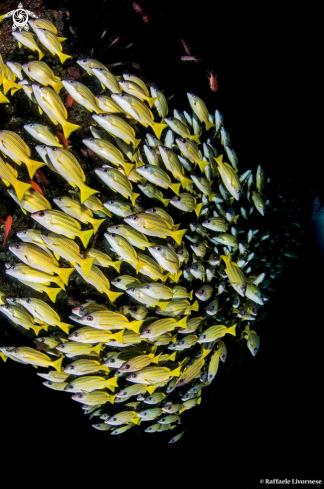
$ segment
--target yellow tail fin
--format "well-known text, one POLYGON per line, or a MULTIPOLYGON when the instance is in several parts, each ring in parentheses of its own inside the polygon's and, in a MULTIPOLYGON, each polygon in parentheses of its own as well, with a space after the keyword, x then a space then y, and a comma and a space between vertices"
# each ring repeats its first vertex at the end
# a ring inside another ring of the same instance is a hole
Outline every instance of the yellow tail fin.
POLYGON ((186 328, 187 326, 187 316, 184 317, 180 320, 173 325, 180 328, 186 328))
POLYGON ((149 394, 153 394, 154 390, 155 392, 156 386, 147 386, 146 389, 149 393, 149 394))
POLYGON ((93 347, 91 351, 93 351, 99 356, 100 356, 101 346, 102 348, 102 343, 100 343, 95 347, 93 347))
POLYGON ((189 300, 192 300, 193 298, 193 290, 192 290, 189 295, 189 300))
POLYGON ((152 128, 157 138, 160 139, 162 133, 164 129, 168 127, 168 125, 167 124, 155 123, 154 121, 152 128))
POLYGON ((176 351, 169 356, 169 360, 174 361, 175 361, 176 356, 177 352, 176 351))
POLYGON ((181 183, 177 184, 172 184, 171 187, 175 194, 178 195, 180 194, 181 183))
POLYGON ((92 227, 93 225, 94 233, 98 233, 97 232, 100 226, 106 219, 92 219, 91 222, 92 227))
POLYGON ((68 59, 72 57, 63 53, 59 53, 61 54, 58 54, 61 64, 62 64, 68 59))
POLYGON ((44 53, 39 49, 38 48, 39 57, 39 61, 44 57, 44 53))
POLYGON ((141 327, 144 321, 145 320, 140 320, 138 321, 133 321, 129 323, 128 322, 127 328, 135 332, 135 333, 139 333, 141 327))
POLYGON ((6 95, 8 91, 12 88, 16 88, 21 86, 17 84, 13 81, 6 79, 8 78, 3 77, 3 82, 2 80, 3 88, 4 95, 6 95))
POLYGON ((209 121, 205 121, 206 126, 206 130, 208 130, 213 127, 215 127, 215 123, 214 125, 213 123, 209 121))
POLYGON ((119 271, 120 273, 120 268, 123 261, 124 260, 120 260, 116 261, 112 261, 110 266, 114 267, 118 273, 119 271))
POLYGON ((46 292, 46 293, 52 302, 54 303, 56 302, 56 298, 59 293, 60 293, 62 289, 58 288, 54 288, 43 286, 42 287, 43 291, 46 292))
POLYGON ((108 292, 106 292, 109 299, 111 303, 115 302, 115 301, 119 296, 123 295, 123 292, 119 293, 113 292, 109 290, 106 291, 108 292))
POLYGON ((187 137, 191 138, 190 139, 194 141, 198 144, 200 144, 200 136, 198 135, 192 135, 187 137))
POLYGON ((71 133, 79 129, 81 129, 81 126, 74 124, 71 123, 67 121, 63 121, 62 124, 63 132, 66 139, 68 139, 69 138, 71 133))
POLYGON ((166 283, 165 282, 168 278, 170 275, 170 273, 165 273, 167 274, 163 274, 161 279, 162 283, 166 283))
POLYGON ((161 353, 156 356, 152 358, 151 363, 156 363, 156 365, 159 361, 159 359, 162 353, 161 353))
POLYGON ((6 362, 8 357, 4 354, 1 352, 0 351, 0 356, 4 362, 6 362))
POLYGON ((130 173, 133 169, 135 165, 130 163, 125 163, 127 162, 123 163, 123 167, 126 175, 126 177, 128 177, 130 173))
POLYGON ((179 377, 181 374, 181 366, 180 366, 174 370, 170 371, 170 376, 172 376, 179 377))
POLYGON ((191 310, 195 311, 199 311, 199 304, 197 300, 196 300, 192 306, 191 305, 191 310))
POLYGON ((57 325, 58 326, 67 334, 69 334, 69 330, 72 326, 72 325, 62 322, 58 322, 57 325))
POLYGON ((141 140, 142 139, 135 139, 133 147, 134 147, 135 150, 139 144, 140 144, 141 140))
POLYGON ((56 93, 59 94, 60 90, 63 88, 63 84, 59 81, 54 81, 56 82, 52 82, 52 86, 56 93))
POLYGON ((87 248, 89 242, 94 232, 93 230, 90 230, 86 231, 81 231, 79 232, 79 236, 82 242, 84 247, 87 248))
POLYGON ((99 192, 99 191, 92 189, 84 184, 83 185, 79 187, 80 193, 80 203, 82 204, 91 196, 99 192))
POLYGON ((159 306, 163 312, 164 311, 165 311, 167 307, 169 304, 169 302, 159 302, 159 306))
POLYGON ((135 201, 137 198, 138 197, 141 195, 133 192, 132 191, 131 197, 131 201, 133 206, 135 205, 135 201))
POLYGON ((61 278, 60 277, 52 276, 51 276, 49 280, 49 282, 52 282, 57 284, 61 289, 66 290, 65 287, 65 286, 61 278))
POLYGON ((117 381, 118 377, 115 376, 115 377, 108 379, 107 382, 106 386, 111 390, 114 392, 115 391, 114 387, 118 387, 118 385, 117 381))
POLYGON ((236 336, 236 332, 235 329, 237 325, 238 324, 234 324, 234 325, 227 329, 227 333, 232 334, 230 335, 236 336))
POLYGON ((35 175, 36 170, 46 165, 45 164, 45 163, 33 160, 29 158, 27 159, 26 157, 25 163, 28 169, 28 172, 31 179, 33 179, 34 173, 35 175))
POLYGON ((187 231, 187 229, 183 229, 185 230, 174 231, 172 235, 173 238, 180 247, 182 240, 183 237, 187 231))
POLYGON ((10 103, 10 102, 6 96, 5 98, 5 96, 0 90, 0 103, 10 103))
POLYGON ((59 268, 61 269, 57 269, 57 272, 60 278, 61 278, 65 285, 68 285, 69 278, 71 274, 74 270, 74 268, 59 268))
POLYGON ((51 362, 51 366, 52 366, 59 372, 61 372, 61 367, 64 357, 65 356, 61 356, 58 360, 51 362))
POLYGON ((192 180, 189 179, 183 176, 181 176, 181 183, 183 188, 184 188, 185 190, 188 185, 192 185, 193 184, 192 180))
POLYGON ((17 179, 13 185, 19 201, 21 201, 22 200, 25 193, 25 192, 31 188, 31 185, 25 183, 18 180, 17 179))
POLYGON ((112 337, 113 338, 120 343, 123 343, 123 340, 124 330, 122 330, 117 333, 113 334, 112 337))
POLYGON ((109 402, 112 404, 114 404, 115 398, 116 398, 116 394, 112 396, 109 396, 108 401, 109 402))
POLYGON ((201 172, 203 172, 205 168, 205 167, 209 165, 209 162, 208 161, 200 160, 199 159, 198 164, 201 172))
POLYGON ((201 211, 201 209, 203 205, 203 203, 200 203, 196 205, 194 211, 195 209, 195 212, 197 216, 198 218, 201 211))
POLYGON ((167 207, 170 201, 170 199, 162 199, 162 202, 165 207, 167 207))

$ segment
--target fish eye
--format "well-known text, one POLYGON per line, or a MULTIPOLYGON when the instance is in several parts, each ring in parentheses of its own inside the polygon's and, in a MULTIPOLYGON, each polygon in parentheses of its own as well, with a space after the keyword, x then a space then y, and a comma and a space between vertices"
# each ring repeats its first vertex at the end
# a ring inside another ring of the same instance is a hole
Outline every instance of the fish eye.
MULTIPOLYGON (((57 147, 53 147, 55 148, 51 149, 55 152, 57 151, 57 147)), ((46 147, 46 146, 45 145, 45 147, 46 147)))
POLYGON ((35 124, 30 124, 30 127, 33 127, 34 125, 35 124))
POLYGON ((41 217, 45 216, 45 212, 43 211, 41 211, 37 214, 41 217))
POLYGON ((184 340, 180 340, 182 341, 178 341, 180 342, 177 344, 182 345, 185 343, 184 340))
POLYGON ((87 319, 86 317, 87 321, 93 321, 93 316, 89 315, 88 317, 87 315, 87 319))
POLYGON ((48 385, 52 385, 53 383, 50 381, 47 382, 48 385))
POLYGON ((125 367, 126 368, 128 368, 126 369, 130 368, 130 364, 126 364, 125 367))
POLYGON ((137 373, 136 375, 135 373, 131 375, 132 378, 136 378, 137 377, 137 373))
POLYGON ((206 335, 204 333, 202 336, 201 334, 201 339, 205 339, 206 337, 206 335))
POLYGON ((72 389, 73 387, 73 385, 72 384, 68 384, 67 387, 67 389, 72 389))
POLYGON ((111 420, 116 421, 117 421, 117 417, 115 417, 111 420))
POLYGON ((71 364, 72 365, 70 365, 67 367, 71 370, 75 369, 75 366, 71 364))
POLYGON ((20 243, 19 245, 18 243, 14 245, 16 249, 20 249, 20 243))
POLYGON ((111 360, 110 358, 110 363, 115 363, 116 360, 112 358, 111 360))
POLYGON ((146 333, 150 334, 151 330, 150 329, 146 329, 145 333, 146 333))
POLYGON ((82 399, 83 397, 83 395, 82 394, 78 394, 77 397, 77 398, 82 399))
POLYGON ((193 264, 190 268, 195 270, 199 267, 198 266, 197 264, 193 264))
POLYGON ((40 343, 45 343, 45 342, 44 338, 37 338, 36 340, 40 343))
POLYGON ((79 332, 75 332, 74 335, 74 337, 79 337, 80 335, 80 333, 79 332))
POLYGON ((27 234, 27 230, 25 230, 24 229, 23 234, 27 234))
POLYGON ((108 168, 103 168, 102 171, 104 172, 108 172, 108 168))
POLYGON ((117 341, 114 339, 109 340, 112 342, 113 342, 117 341))
POLYGON ((49 232, 44 232, 43 235, 47 237, 49 236, 49 232))
POLYGON ((58 197, 57 199, 58 201, 62 201, 63 199, 63 197, 58 197))
POLYGON ((119 229, 120 226, 118 225, 116 226, 115 227, 116 230, 119 229))
POLYGON ((11 350, 11 352, 16 353, 18 353, 19 349, 18 351, 18 348, 13 348, 15 349, 11 350))
POLYGON ((176 253, 179 255, 183 255, 183 251, 181 250, 180 250, 176 253))
POLYGON ((116 282, 120 282, 122 280, 120 278, 116 278, 115 280, 116 282))
POLYGON ((135 215, 134 215, 132 216, 131 217, 132 220, 136 220, 139 218, 135 215))
POLYGON ((257 351, 258 350, 256 346, 254 349, 254 351, 257 351))
POLYGON ((157 251, 161 251, 162 249, 159 245, 156 249, 157 251))
POLYGON ((31 301, 32 300, 28 298, 27 300, 26 298, 26 303, 28 303, 28 305, 31 301))

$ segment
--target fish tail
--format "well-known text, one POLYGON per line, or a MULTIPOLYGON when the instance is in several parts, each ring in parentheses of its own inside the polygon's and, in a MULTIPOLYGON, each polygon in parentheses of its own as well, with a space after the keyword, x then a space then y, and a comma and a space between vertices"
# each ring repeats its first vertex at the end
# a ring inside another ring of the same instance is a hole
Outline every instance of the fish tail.
POLYGON ((22 85, 17 85, 17 87, 11 89, 11 96, 13 96, 18 90, 22 89, 22 85))
POLYGON ((151 363, 155 363, 158 364, 159 360, 160 357, 162 353, 161 353, 156 356, 152 358, 151 363))
POLYGON ((57 326, 61 329, 67 334, 69 334, 69 329, 73 326, 71 325, 63 322, 59 322, 58 321, 57 326))
POLYGON ((31 188, 31 185, 20 181, 17 179, 14 183, 13 185, 19 201, 21 201, 22 200, 25 193, 25 192, 31 188))
POLYGON ((155 102, 158 101, 158 97, 149 97, 146 99, 148 102, 151 109, 153 107, 155 102))
POLYGON ((93 351, 99 356, 100 356, 101 346, 102 348, 102 343, 100 343, 95 347, 93 347, 91 351, 93 351))
POLYGON ((46 165, 45 164, 45 163, 33 160, 29 158, 27 159, 26 160, 26 164, 30 178, 33 179, 34 173, 35 175, 36 170, 46 165))
POLYGON ((135 139, 134 142, 133 147, 134 145, 134 148, 135 150, 140 143, 141 141, 141 139, 135 139))
POLYGON ((162 133, 164 129, 168 127, 168 125, 167 124, 163 124, 154 122, 152 128, 157 138, 160 139, 162 133))
POLYGON ((126 175, 126 177, 128 177, 130 173, 133 169, 135 165, 130 163, 123 163, 123 167, 126 175))
POLYGON ((81 240, 84 247, 87 248, 89 242, 94 232, 93 228, 92 230, 83 231, 79 231, 79 237, 81 240))
POLYGON ((36 336, 38 336, 39 332, 44 328, 41 326, 32 325, 34 326, 32 328, 36 336))
POLYGON ((236 224, 239 217, 239 215, 236 215, 233 220, 234 223, 236 224))
POLYGON ((62 64, 68 59, 72 57, 69 55, 63 54, 65 53, 62 53, 58 54, 61 64, 62 64))
POLYGON ((124 330, 122 330, 117 333, 113 334, 112 337, 113 338, 120 343, 123 343, 123 340, 124 330))
POLYGON ((137 275, 141 269, 144 265, 143 262, 139 261, 141 260, 136 260, 135 263, 135 267, 137 275))
POLYGON ((167 207, 170 201, 170 199, 162 199, 162 202, 165 207, 167 207))
POLYGON ((115 268, 117 272, 120 272, 120 268, 123 261, 124 260, 117 260, 119 261, 115 261, 111 262, 111 266, 115 268))
POLYGON ((167 274, 163 274, 161 278, 162 283, 166 283, 165 282, 170 275, 170 273, 165 273, 167 274))
POLYGON ((171 187, 175 194, 178 195, 180 194, 181 183, 177 184, 171 184, 171 187))
POLYGON ((202 399, 200 396, 197 402, 197 405, 200 405, 201 403, 201 399, 202 399))
POLYGON ((65 41, 66 40, 68 39, 64 37, 58 37, 58 39, 61 43, 65 41))
POLYGON ((80 203, 83 204, 90 196, 95 194, 99 191, 92 189, 84 184, 80 187, 79 186, 80 192, 80 203))
POLYGON ((220 255, 220 258, 223 259, 223 260, 227 266, 230 262, 230 254, 228 255, 220 255))
POLYGON ((109 385, 114 387, 118 387, 118 378, 119 377, 115 376, 113 377, 109 379, 108 378, 109 385))
POLYGON ((131 194, 131 201, 133 206, 135 205, 135 201, 137 198, 138 197, 141 195, 133 192, 131 194))
POLYGON ((195 311, 199 311, 199 304, 197 300, 193 303, 195 304, 193 304, 192 303, 191 310, 195 311))
POLYGON ((98 230, 100 226, 106 219, 92 219, 91 222, 92 227, 93 225, 94 234, 97 233, 98 230))
POLYGON ((0 103, 10 103, 10 101, 0 90, 0 103))
POLYGON ((61 372, 61 367, 64 357, 64 355, 62 355, 59 359, 50 363, 50 365, 54 367, 58 372, 61 372))
POLYGON ((238 324, 234 324, 234 325, 227 329, 227 333, 232 334, 230 335, 236 336, 236 332, 235 329, 237 325, 238 324))
POLYGON ((181 183, 183 188, 186 189, 186 187, 192 184, 193 183, 192 180, 189 179, 183 176, 181 176, 181 183))
POLYGON ((114 404, 115 398, 116 398, 116 394, 112 396, 109 396, 108 401, 109 402, 112 404, 114 404))
POLYGON ((59 293, 60 293, 62 289, 60 288, 54 288, 43 286, 43 289, 46 293, 52 302, 54 303, 56 302, 56 298, 59 293))
POLYGON ((198 160, 198 164, 201 172, 203 172, 205 168, 205 167, 209 165, 209 162, 207 161, 202 160, 198 160))
POLYGON ((52 86, 56 93, 59 94, 60 91, 63 87, 63 83, 62 85, 61 81, 54 81, 53 83, 52 81, 52 86))
POLYGON ((213 127, 215 127, 215 123, 214 125, 213 123, 209 121, 205 121, 206 126, 206 130, 208 130, 213 127))
POLYGON ((169 302, 159 302, 159 306, 163 312, 164 311, 165 311, 167 307, 169 304, 169 302))
POLYGON ((39 59, 39 61, 45 56, 41 49, 38 49, 39 59))
POLYGON ((183 237, 187 231, 187 229, 182 230, 174 231, 172 235, 173 238, 180 247, 182 240, 183 237))
POLYGON ((139 425, 141 423, 141 419, 140 417, 136 417, 130 420, 133 424, 139 425))
POLYGON ((203 205, 203 203, 200 203, 196 205, 194 209, 197 216, 198 218, 201 211, 201 209, 203 205))
POLYGON ((183 407, 179 410, 179 414, 180 414, 186 410, 186 407, 185 406, 183 407))
POLYGON ((156 386, 147 386, 146 389, 149 393, 150 394, 152 395, 156 388, 156 386))
POLYGON ((19 86, 19 85, 12 81, 7 79, 8 78, 3 77, 3 82, 2 80, 3 88, 4 95, 6 95, 8 91, 12 88, 20 87, 19 86))
POLYGON ((65 286, 61 278, 58 276, 56 277, 52 276, 49 278, 49 282, 53 282, 57 284, 62 290, 66 290, 65 287, 65 286))
POLYGON ((170 355, 169 356, 169 360, 174 361, 175 361, 176 356, 177 352, 176 351, 170 355))
POLYGON ((71 133, 79 129, 81 129, 81 126, 74 124, 71 123, 65 120, 64 119, 64 123, 63 120, 61 124, 62 126, 65 139, 67 139, 69 138, 71 133))
POLYGON ((189 136, 190 139, 194 141, 198 144, 200 144, 200 136, 198 135, 193 135, 189 136))
POLYGON ((180 320, 173 325, 180 328, 186 328, 187 326, 187 316, 184 317, 180 320))
POLYGON ((141 320, 137 321, 133 321, 129 323, 128 322, 127 329, 129 329, 136 333, 139 333, 141 327, 144 321, 145 320, 141 320))
POLYGON ((115 302, 115 301, 119 296, 123 295, 123 291, 122 293, 118 293, 108 290, 106 291, 108 292, 106 292, 109 299, 111 303, 115 302))
POLYGON ((0 351, 0 356, 4 362, 6 362, 8 357, 4 354, 1 352, 0 351))
POLYGON ((61 278, 65 285, 68 285, 69 278, 71 274, 74 270, 74 268, 60 268, 56 270, 58 271, 57 272, 60 278, 61 278))
POLYGON ((173 369, 170 373, 170 377, 171 376, 179 377, 181 374, 181 366, 177 367, 174 371, 173 369))

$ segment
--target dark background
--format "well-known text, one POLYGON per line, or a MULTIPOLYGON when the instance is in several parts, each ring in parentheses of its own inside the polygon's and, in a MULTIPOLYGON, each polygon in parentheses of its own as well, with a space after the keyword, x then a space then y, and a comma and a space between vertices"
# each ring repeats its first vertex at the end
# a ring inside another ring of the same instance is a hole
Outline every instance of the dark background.
MULTIPOLYGON (((140 64, 142 71, 136 71, 127 63, 126 69, 153 82, 169 96, 174 95, 169 105, 183 110, 187 105, 186 92, 192 91, 203 98, 210 109, 217 108, 224 114, 224 122, 243 168, 255 168, 260 162, 270 177, 282 179, 292 198, 307 209, 305 248, 299 259, 290 261, 273 297, 269 316, 260 324, 261 348, 255 359, 248 352, 221 365, 213 385, 204 390, 202 406, 191 411, 191 418, 183 427, 187 433, 175 446, 166 444, 174 432, 147 434, 135 429, 116 437, 94 430, 78 404, 71 401, 68 395, 44 388, 34 369, 9 361, 1 366, 1 479, 15 487, 119 487, 154 487, 245 488, 260 487, 259 479, 319 479, 323 476, 322 449, 323 431, 322 374, 324 301, 323 296, 323 266, 312 229, 308 195, 315 190, 322 200, 322 150, 323 78, 322 71, 324 2, 316 1, 299 4, 295 2, 217 1, 187 2, 183 0, 145 1, 139 2, 152 21, 146 25, 128 0, 47 1, 43 4, 48 8, 66 8, 71 15, 65 25, 75 28, 76 37, 67 29, 66 34, 74 44, 69 52, 77 52, 88 58, 92 48, 94 57, 107 64, 121 61, 140 64), (180 58, 184 53, 179 38, 186 40, 201 63, 181 62, 180 58), (209 90, 206 70, 212 69, 218 77, 219 89, 216 94, 209 90), (106 48, 115 37, 122 37, 114 47, 106 48), (136 43, 126 51, 122 47, 132 42, 136 43), (100 40, 105 29, 108 33, 100 40)), ((114 73, 121 74, 125 68, 117 67, 114 73)))

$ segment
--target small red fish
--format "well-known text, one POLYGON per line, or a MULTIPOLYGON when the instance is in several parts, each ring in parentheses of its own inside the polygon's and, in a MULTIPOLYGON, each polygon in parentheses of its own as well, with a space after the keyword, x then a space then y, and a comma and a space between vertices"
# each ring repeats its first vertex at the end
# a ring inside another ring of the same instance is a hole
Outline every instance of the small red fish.
POLYGON ((191 51, 190 47, 184 40, 180 39, 181 42, 185 51, 188 56, 191 56, 192 52, 191 54, 191 51))
POLYGON ((143 14, 143 10, 141 6, 138 3, 134 2, 133 1, 132 6, 136 12, 142 15, 143 14))
POLYGON ((193 56, 189 55, 191 56, 187 55, 189 56, 182 56, 181 59, 183 61, 192 61, 199 62, 200 60, 197 56, 193 56))
POLYGON ((120 37, 119 37, 115 38, 115 39, 111 41, 110 45, 107 47, 110 48, 119 41, 120 37))
POLYGON ((39 169, 35 171, 35 177, 38 182, 44 184, 45 186, 49 186, 50 184, 50 183, 43 172, 39 169))
POLYGON ((73 103, 74 103, 74 99, 72 98, 70 94, 66 94, 65 100, 65 104, 66 108, 68 108, 72 107, 73 103))
POLYGON ((42 195, 44 196, 44 194, 42 190, 37 183, 32 180, 29 181, 29 182, 33 188, 37 191, 42 195))
POLYGON ((12 226, 13 219, 11 215, 8 215, 5 221, 4 232, 3 246, 5 245, 7 238, 12 226))
POLYGON ((65 137, 62 133, 58 132, 56 132, 56 135, 59 139, 60 143, 64 145, 64 146, 68 146, 70 143, 70 141, 65 138, 65 137))
POLYGON ((207 72, 209 75, 209 81, 210 89, 214 92, 216 92, 218 89, 218 82, 216 77, 217 76, 213 74, 213 71, 207 71, 207 72))
POLYGON ((148 24, 150 24, 150 19, 148 14, 143 14, 142 17, 143 21, 148 24))

